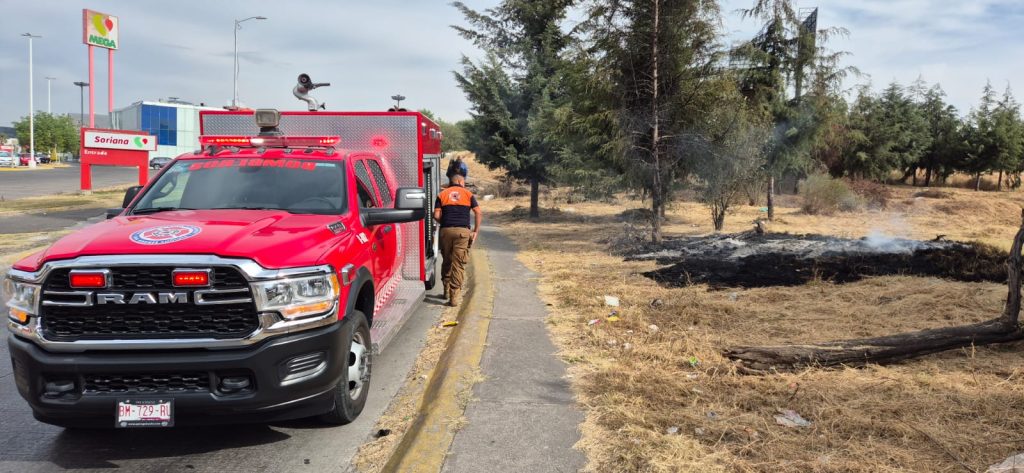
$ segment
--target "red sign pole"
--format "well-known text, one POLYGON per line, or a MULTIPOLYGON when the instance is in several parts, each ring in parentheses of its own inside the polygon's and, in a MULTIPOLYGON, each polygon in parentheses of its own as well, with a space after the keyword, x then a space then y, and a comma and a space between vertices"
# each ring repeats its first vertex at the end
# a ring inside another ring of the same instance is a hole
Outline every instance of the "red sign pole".
POLYGON ((94 63, 94 46, 88 44, 88 72, 90 88, 89 99, 89 128, 95 128, 95 92, 94 63))
POLYGON ((108 49, 108 111, 111 122, 111 128, 113 128, 114 96, 114 49, 108 49))
MULTIPOLYGON (((81 190, 90 191, 92 187, 91 182, 91 166, 90 161, 85 158, 85 140, 84 136, 86 128, 84 127, 80 127, 80 152, 79 156, 80 166, 80 186, 81 190)), ((92 88, 90 85, 90 91, 92 88)))

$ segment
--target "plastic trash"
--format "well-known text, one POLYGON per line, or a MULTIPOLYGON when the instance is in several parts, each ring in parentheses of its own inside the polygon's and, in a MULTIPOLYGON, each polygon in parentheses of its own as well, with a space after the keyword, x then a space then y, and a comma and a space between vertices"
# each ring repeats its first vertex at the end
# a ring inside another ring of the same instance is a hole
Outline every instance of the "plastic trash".
POLYGON ((598 324, 602 320, 598 319, 591 319, 588 323, 589 326, 592 326, 598 324))
POLYGON ((666 429, 666 433, 670 435, 674 435, 678 433, 679 433, 680 429, 678 426, 671 426, 666 429))
POLYGON ((807 427, 811 425, 811 422, 805 419, 793 410, 787 409, 783 410, 780 410, 778 415, 774 416, 777 424, 787 427, 807 427))
POLYGON ((992 465, 986 470, 986 473, 1024 473, 1024 453, 1020 453, 1006 458, 1004 461, 998 464, 992 465))
POLYGON ((458 325, 458 321, 447 321, 442 323, 442 326, 447 327, 451 327, 456 326, 458 325))
POLYGON ((612 316, 609 316, 605 319, 609 322, 616 322, 622 319, 616 315, 611 315, 612 316))
POLYGON ((605 295, 604 300, 606 305, 612 307, 619 307, 620 303, 619 298, 612 296, 605 295))

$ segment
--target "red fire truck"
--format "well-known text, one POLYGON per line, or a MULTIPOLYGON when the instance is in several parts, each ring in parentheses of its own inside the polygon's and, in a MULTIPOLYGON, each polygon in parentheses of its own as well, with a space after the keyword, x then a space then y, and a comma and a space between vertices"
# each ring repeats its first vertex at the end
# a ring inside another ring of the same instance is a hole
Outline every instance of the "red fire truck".
POLYGON ((145 186, 128 189, 121 208, 107 212, 110 219, 66 236, 48 248, 16 263, 3 281, 9 308, 10 347, 17 387, 40 421, 66 426, 162 427, 185 424, 283 420, 314 416, 339 425, 357 418, 367 399, 372 354, 383 350, 435 281, 435 227, 430 217, 438 186, 441 131, 435 123, 417 112, 288 112, 258 111, 211 111, 201 113, 201 150, 177 157, 145 186))

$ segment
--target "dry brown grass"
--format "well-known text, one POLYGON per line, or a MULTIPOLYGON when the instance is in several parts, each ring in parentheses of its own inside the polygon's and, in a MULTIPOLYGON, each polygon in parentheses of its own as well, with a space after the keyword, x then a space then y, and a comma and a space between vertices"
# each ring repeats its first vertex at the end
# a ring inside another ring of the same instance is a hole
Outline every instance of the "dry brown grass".
MULTIPOLYGON (((640 202, 625 201, 622 205, 572 204, 573 212, 548 212, 537 222, 524 222, 513 208, 522 201, 494 201, 485 210, 520 244, 523 263, 542 274, 541 292, 553 307, 550 326, 570 370, 586 418, 581 446, 589 457, 589 471, 698 472, 816 472, 963 471, 955 457, 980 470, 1024 448, 1024 391, 1019 344, 947 352, 892 366, 860 369, 820 370, 757 377, 738 375, 719 352, 727 346, 825 340, 876 335, 974 322, 993 317, 1000 312, 1006 288, 997 284, 952 282, 931 278, 881 277, 841 286, 818 281, 804 286, 711 291, 702 286, 677 289, 662 288, 638 273, 655 268, 651 262, 627 262, 608 254, 601 241, 622 231, 617 215, 640 202), (785 428, 773 420, 779 409, 792 409, 814 423, 808 428, 785 428), (622 298, 619 322, 604 321, 611 311, 601 299, 606 293, 622 298)), ((859 237, 876 229, 920 239, 946 233, 951 239, 976 240, 1007 248, 1019 223, 1022 195, 1014 193, 989 194, 949 188, 949 199, 914 199, 914 189, 896 187, 888 210, 838 214, 828 218, 804 215, 795 208, 782 208, 771 230, 859 237)), ((667 232, 679 234, 710 233, 710 215, 698 204, 678 203, 669 211, 667 232)), ((726 231, 744 231, 759 214, 756 208, 742 207, 727 219, 726 231)))
POLYGON ((101 207, 108 207, 112 208, 120 206, 127 186, 115 186, 96 190, 89 194, 79 193, 50 195, 24 198, 12 200, 0 201, 0 217, 7 217, 30 212, 39 212, 65 210, 80 208, 101 207))

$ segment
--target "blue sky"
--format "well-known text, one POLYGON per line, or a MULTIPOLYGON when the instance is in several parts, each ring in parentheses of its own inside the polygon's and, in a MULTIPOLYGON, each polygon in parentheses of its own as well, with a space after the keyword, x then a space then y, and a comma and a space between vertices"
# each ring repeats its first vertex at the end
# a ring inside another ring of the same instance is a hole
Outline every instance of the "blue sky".
MULTIPOLYGON (((86 47, 81 44, 81 8, 86 7, 120 16, 122 48, 116 54, 115 108, 140 100, 172 97, 219 106, 229 103, 232 91, 232 19, 262 14, 269 20, 248 22, 238 34, 241 63, 240 97, 247 105, 295 109, 302 105, 290 95, 297 73, 308 72, 315 80, 332 82, 333 86, 314 93, 332 109, 379 110, 390 105, 389 96, 399 92, 408 97, 407 106, 430 109, 449 120, 465 118, 468 105, 451 77, 461 54, 478 55, 474 47, 456 35, 447 25, 463 21, 447 1, 421 0, 329 1, 181 0, 170 2, 95 0, 8 0, 4 3, 5 33, 0 33, 0 123, 5 124, 27 114, 27 41, 19 36, 24 31, 45 36, 35 42, 35 108, 46 110, 46 75, 58 78, 52 84, 52 108, 56 113, 78 112, 79 93, 72 82, 87 79, 86 47)), ((859 67, 878 90, 894 79, 907 84, 920 75, 930 83, 941 82, 952 103, 966 113, 988 79, 1001 91, 1008 84, 1024 88, 1024 2, 1007 0, 868 0, 848 1, 801 2, 801 6, 820 6, 820 26, 845 26, 852 36, 834 40, 833 48, 853 53, 848 62, 859 67)), ((758 26, 752 20, 742 21, 733 12, 751 1, 725 0, 722 7, 728 42, 751 36, 758 26)), ((106 113, 106 54, 97 54, 97 104, 99 113, 106 113)), ((470 7, 483 8, 495 4, 497 0, 467 0, 470 7)))

